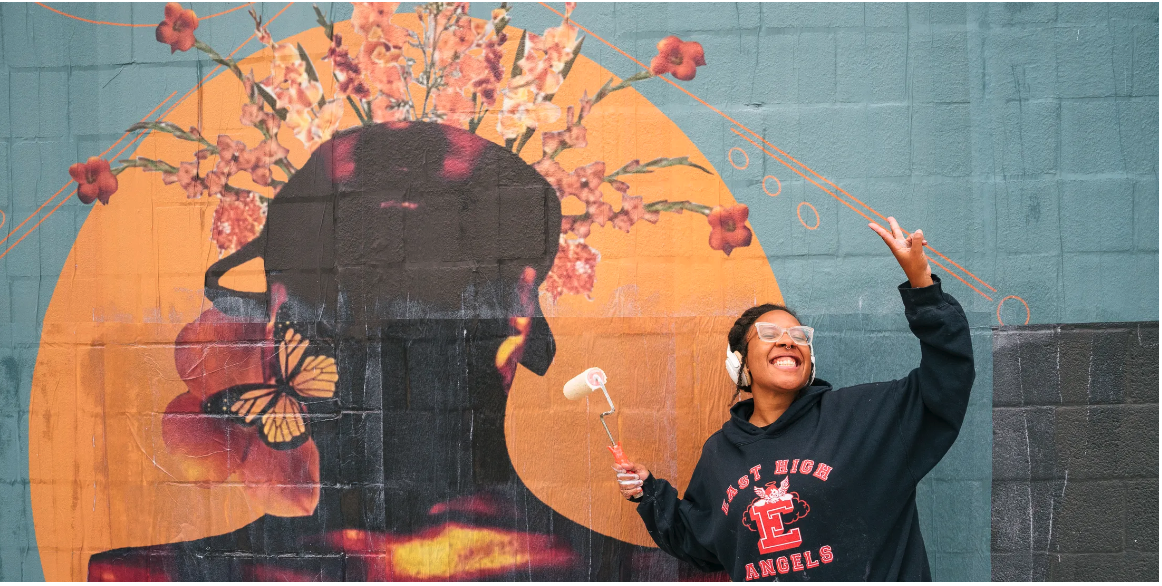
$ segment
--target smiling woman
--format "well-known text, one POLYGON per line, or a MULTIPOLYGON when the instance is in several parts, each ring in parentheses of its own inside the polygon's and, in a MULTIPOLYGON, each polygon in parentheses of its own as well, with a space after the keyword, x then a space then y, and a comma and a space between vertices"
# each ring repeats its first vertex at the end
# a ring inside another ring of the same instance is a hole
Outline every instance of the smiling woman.
POLYGON ((749 392, 753 397, 735 404, 721 432, 708 438, 685 495, 680 501, 674 488, 638 464, 616 467, 622 495, 638 503, 638 511, 655 542, 668 553, 708 571, 726 569, 736 582, 775 577, 788 580, 931 580, 916 507, 916 484, 944 455, 957 437, 966 410, 975 372, 967 318, 957 300, 942 291, 939 279, 930 273, 921 230, 906 236, 890 216, 891 232, 874 223, 869 226, 881 236, 909 278, 899 286, 910 327, 921 343, 922 363, 903 379, 833 390, 829 382, 815 377, 814 332, 783 305, 763 304, 744 311, 729 332, 726 366, 738 393, 749 392))

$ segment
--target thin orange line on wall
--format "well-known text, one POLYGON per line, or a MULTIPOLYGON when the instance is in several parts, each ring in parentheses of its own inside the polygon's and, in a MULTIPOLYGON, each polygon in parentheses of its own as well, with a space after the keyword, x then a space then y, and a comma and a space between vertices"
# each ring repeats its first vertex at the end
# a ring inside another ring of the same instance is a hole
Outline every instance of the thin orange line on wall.
POLYGON ((993 301, 993 298, 982 292, 957 274, 933 259, 929 259, 929 261, 945 271, 950 275, 954 277, 976 292, 990 301, 993 301))
MULTIPOLYGON (((35 231, 38 226, 54 214, 72 195, 76 193, 75 187, 56 206, 2 253, 0 253, 0 259, 7 255, 9 251, 22 241, 26 237, 35 231)), ((143 139, 153 131, 149 130, 139 134, 130 141, 119 151, 111 158, 115 159, 136 143, 143 139)), ((69 187, 67 183, 65 187, 69 187)), ((65 190, 62 187, 61 191, 65 190)))
MULTIPOLYGON (((136 24, 130 23, 122 23, 92 20, 67 13, 41 2, 36 2, 36 4, 48 10, 71 19, 93 24, 136 28, 145 27, 157 27, 157 24, 145 23, 136 24)), ((253 4, 253 1, 224 11, 198 18, 199 21, 207 20, 219 16, 244 8, 253 4)))
MULTIPOLYGON (((887 220, 883 215, 816 172, 812 169, 772 144, 760 135, 751 129, 670 79, 665 77, 659 77, 664 81, 747 132, 786 157, 819 179, 827 183, 846 196, 863 206, 882 219, 887 220)), ((644 69, 649 69, 646 65, 625 51, 571 19, 571 23, 581 30, 632 61, 644 69)), ((838 199, 865 218, 872 222, 870 217, 858 210, 835 194, 818 183, 810 179, 784 161, 747 139, 769 156, 777 160, 827 193, 838 199)), ((958 268, 989 289, 996 291, 996 289, 960 265, 929 246, 928 248, 934 253, 958 268)), ((543 2, 539 2, 542 6, 563 18, 563 13, 543 2)), ((735 130, 736 134, 746 139, 743 135, 735 130)), ((991 297, 981 294, 991 301, 991 297)), ((981 292, 970 285, 974 291, 981 292)), ((967 285, 967 281, 959 279, 967 285)))
POLYGON ((771 153, 755 142, 741 133, 736 129, 732 129, 733 132, 743 139, 749 142, 761 151, 782 164, 816 186, 856 212, 871 222, 871 218, 834 193, 823 187, 813 180, 805 175, 797 169, 771 153))
MULTIPOLYGON (((25 220, 13 229, 2 239, 0 239, 0 244, 6 242, 11 236, 14 233, 22 227, 50 203, 73 182, 70 181, 63 186, 42 204, 25 220)), ((144 122, 155 112, 176 95, 176 91, 174 91, 139 121, 144 122)), ((104 157, 107 153, 118 146, 130 133, 126 132, 116 141, 98 156, 104 157)))
MULTIPOLYGON (((47 214, 3 252, 0 256, 2 258, 49 217, 62 206, 75 191, 75 189, 67 195, 47 214)), ((69 186, 71 182, 66 184, 51 197, 47 200, 23 222, 0 241, 0 246, 45 207, 65 189, 69 186)), ((193 88, 171 106, 161 118, 163 118, 198 88, 212 75, 222 67, 218 66, 208 74, 193 88)), ((175 95, 175 91, 152 110, 140 121, 144 121, 159 109, 175 95)), ((132 140, 113 158, 120 156, 129 146, 146 136, 149 132, 140 134, 132 140)), ((249 37, 233 50, 228 56, 231 57, 256 36, 252 33, 249 37)), ((289 3, 267 21, 267 25, 272 22, 287 10, 293 3, 289 3)), ((125 133, 112 145, 101 154, 102 157, 120 143, 130 133, 125 133)))
POLYGON ((76 193, 76 188, 68 193, 50 212, 40 219, 37 223, 18 239, 14 242, 2 253, 0 253, 0 260, 9 253, 9 252, 25 238, 36 230, 38 226, 54 214, 63 204, 67 202, 72 195, 76 193))
MULTIPOLYGON (((855 201, 879 217, 885 222, 887 222, 887 218, 870 206, 852 195, 826 178, 820 175, 807 166, 783 151, 749 129, 745 129, 764 143, 777 151, 809 172, 816 177, 825 182, 849 198, 855 201)), ((956 263, 935 249, 929 246, 930 250, 958 268, 992 291, 996 292, 996 289, 960 265, 956 263)))

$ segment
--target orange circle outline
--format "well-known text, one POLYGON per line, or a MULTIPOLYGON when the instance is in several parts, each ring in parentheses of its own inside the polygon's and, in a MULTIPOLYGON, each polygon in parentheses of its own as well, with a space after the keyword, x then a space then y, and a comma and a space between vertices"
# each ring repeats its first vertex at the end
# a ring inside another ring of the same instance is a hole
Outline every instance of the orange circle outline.
POLYGON ((764 192, 769 196, 774 197, 781 193, 781 181, 778 180, 778 178, 772 175, 768 175, 763 178, 762 183, 762 188, 764 192), (770 193, 766 187, 766 183, 767 179, 774 179, 779 187, 774 194, 770 193))
POLYGON ((4 210, 0 210, 0 227, 3 227, 6 222, 6 214, 2 211, 4 210))
POLYGON ((797 206, 797 216, 800 222, 803 226, 809 230, 814 230, 818 228, 820 224, 820 217, 817 211, 811 203, 804 201, 797 206), (808 226, 806 224, 802 219, 801 214, 801 207, 804 205, 809 206, 816 215, 816 223, 814 227, 808 226))
POLYGON ((1005 325, 1000 314, 1001 307, 1007 299, 1014 298, 1022 302, 1026 310, 1026 319, 1023 325, 1028 325, 1031 315, 1029 306, 1021 297, 1014 295, 1010 295, 1003 298, 998 302, 996 312, 999 324, 1003 327, 1005 325))
POLYGON ((743 170, 749 167, 749 154, 743 149, 739 147, 732 147, 728 152, 728 160, 732 166, 737 170, 743 170), (735 164, 732 153, 737 150, 742 153, 745 157, 746 161, 743 166, 739 166, 735 164))

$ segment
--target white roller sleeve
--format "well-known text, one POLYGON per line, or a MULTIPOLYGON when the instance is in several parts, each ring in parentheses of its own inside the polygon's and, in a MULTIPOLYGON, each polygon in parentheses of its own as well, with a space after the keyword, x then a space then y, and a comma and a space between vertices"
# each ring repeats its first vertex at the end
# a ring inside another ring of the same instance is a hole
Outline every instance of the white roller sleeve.
POLYGON ((606 375, 600 368, 592 367, 579 374, 568 381, 563 387, 563 392, 566 397, 571 400, 577 400, 582 398, 604 385, 607 379, 606 375))

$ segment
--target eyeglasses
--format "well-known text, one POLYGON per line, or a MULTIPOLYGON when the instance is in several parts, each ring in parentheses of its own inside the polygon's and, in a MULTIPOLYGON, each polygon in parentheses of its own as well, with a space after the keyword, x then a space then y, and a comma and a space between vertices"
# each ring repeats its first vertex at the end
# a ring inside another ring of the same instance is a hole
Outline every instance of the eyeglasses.
POLYGON ((775 342, 781 338, 784 332, 787 333, 792 342, 799 345, 812 345, 814 329, 808 326, 795 326, 785 329, 775 324, 766 322, 756 322, 754 325, 759 338, 766 342, 775 342))

